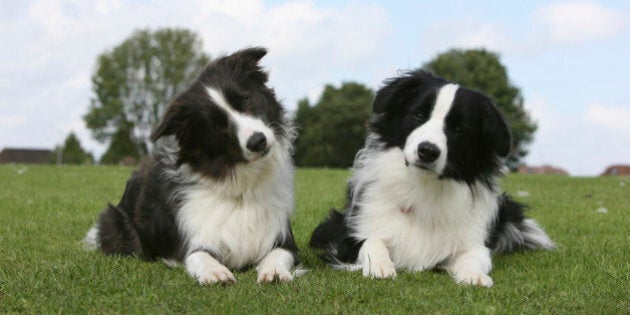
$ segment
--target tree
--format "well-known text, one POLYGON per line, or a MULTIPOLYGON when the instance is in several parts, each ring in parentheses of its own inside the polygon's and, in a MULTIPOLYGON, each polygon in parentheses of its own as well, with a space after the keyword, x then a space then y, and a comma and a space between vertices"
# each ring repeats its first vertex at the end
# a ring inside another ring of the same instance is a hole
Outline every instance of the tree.
POLYGON ((295 160, 297 165, 301 166, 322 167, 351 167, 355 154, 363 145, 366 135, 366 123, 371 111, 371 105, 374 95, 373 91, 362 84, 350 82, 344 82, 339 89, 331 85, 326 85, 323 92, 315 106, 310 105, 307 99, 300 100, 294 121, 300 126, 301 134, 295 142, 295 160))
POLYGON ((93 95, 88 113, 84 116, 84 120, 96 139, 103 143, 110 141, 115 134, 127 131, 136 152, 127 152, 128 155, 145 156, 150 146, 149 136, 154 126, 162 115, 169 101, 177 94, 187 87, 207 63, 210 58, 201 51, 202 44, 196 33, 183 29, 162 29, 156 31, 140 30, 111 50, 103 53, 97 59, 96 71, 92 76, 93 95))
POLYGON ((507 165, 511 170, 515 170, 523 159, 528 153, 526 147, 533 139, 537 126, 523 106, 524 100, 519 89, 511 84, 506 69, 501 63, 497 54, 482 49, 466 50, 453 49, 439 55, 434 59, 424 65, 425 69, 463 86, 482 91, 493 99, 499 109, 503 112, 511 127, 512 137, 512 152, 506 161, 507 165))
POLYGON ((56 162, 64 164, 93 164, 93 158, 92 154, 83 149, 81 145, 79 140, 72 131, 66 138, 62 147, 56 147, 54 157, 55 159, 61 158, 61 161, 56 162))
POLYGON ((100 163, 103 164, 119 164, 124 158, 129 157, 133 158, 137 162, 140 157, 132 138, 130 136, 130 126, 122 124, 112 136, 110 144, 108 148, 101 158, 100 163))

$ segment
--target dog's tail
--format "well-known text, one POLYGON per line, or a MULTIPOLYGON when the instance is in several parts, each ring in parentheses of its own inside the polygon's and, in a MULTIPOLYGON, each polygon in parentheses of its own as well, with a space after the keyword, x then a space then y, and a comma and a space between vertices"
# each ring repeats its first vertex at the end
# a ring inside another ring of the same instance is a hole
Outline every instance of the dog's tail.
POLYGON ((109 204, 101 214, 98 222, 87 233, 84 241, 89 249, 101 249, 105 254, 130 256, 135 255, 141 255, 141 248, 139 239, 135 228, 126 213, 118 207, 109 204))
POLYGON ((140 173, 135 172, 127 183, 126 188, 120 203, 116 206, 109 204, 100 215, 97 223, 89 230, 84 239, 84 243, 88 249, 101 249, 104 253, 114 255, 142 255, 142 249, 139 237, 135 226, 131 218, 136 203, 136 199, 139 193, 141 178, 140 173))
POLYGON ((526 217, 524 213, 526 206, 513 200, 508 195, 504 194, 499 197, 499 210, 498 215, 491 229, 490 235, 486 245, 495 253, 509 253, 521 250, 525 250, 542 249, 551 250, 555 248, 554 244, 545 232, 535 220, 526 217))
POLYGON ((345 269, 355 269, 354 264, 357 259, 358 253, 362 245, 363 241, 354 239, 349 233, 349 228, 347 227, 344 215, 332 208, 327 218, 314 230, 308 245, 313 248, 323 250, 323 252, 319 257, 326 263, 338 268, 345 269))

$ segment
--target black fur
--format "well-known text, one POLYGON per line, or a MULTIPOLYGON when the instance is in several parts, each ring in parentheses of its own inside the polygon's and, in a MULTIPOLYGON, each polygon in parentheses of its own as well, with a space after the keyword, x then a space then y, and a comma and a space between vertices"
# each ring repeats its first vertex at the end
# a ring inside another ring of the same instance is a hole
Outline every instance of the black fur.
MULTIPOLYGON (((442 176, 446 179, 452 179, 472 184, 479 180, 491 188, 496 177, 500 174, 502 163, 500 159, 506 157, 510 151, 511 136, 507 123, 489 98, 480 92, 460 87, 457 92, 453 107, 446 118, 446 131, 449 151, 446 171, 442 176)), ((399 77, 385 81, 385 86, 378 91, 373 106, 374 114, 369 124, 371 131, 375 133, 386 148, 395 147, 403 148, 406 140, 410 133, 429 119, 439 89, 450 82, 442 78, 421 70, 416 70, 399 77)))
POLYGON ((344 214, 332 209, 327 217, 313 232, 309 244, 310 247, 324 250, 319 257, 325 262, 329 264, 344 263, 354 263, 357 257, 359 251, 363 243, 363 240, 358 240, 350 236, 348 232, 348 227, 346 223, 344 214))
MULTIPOLYGON (((204 250, 220 261, 220 256, 206 248, 189 248, 177 224, 176 215, 182 203, 182 192, 200 177, 221 181, 231 177, 236 165, 247 163, 240 146, 233 123, 226 114, 211 102, 206 91, 206 86, 211 86, 222 91, 230 104, 234 104, 234 110, 259 118, 272 129, 277 138, 290 140, 288 123, 284 117, 284 109, 276 99, 274 91, 266 85, 268 75, 257 63, 266 53, 265 48, 249 48, 212 61, 189 88, 174 99, 169 105, 163 118, 150 137, 155 143, 155 149, 128 181, 123 197, 117 206, 109 205, 101 214, 97 223, 98 233, 96 239, 98 247, 106 254, 136 256, 146 260, 155 260, 161 258, 183 260, 188 253, 204 250), (181 171, 184 166, 191 171, 181 171)), ((297 249, 289 222, 286 237, 276 240, 275 247, 287 249, 297 259, 297 249)))
POLYGON ((189 89, 175 98, 169 106, 161 122, 151 136, 153 141, 168 135, 175 135, 179 142, 180 150, 177 162, 178 166, 188 162, 194 170, 207 176, 219 179, 228 176, 235 165, 245 161, 234 132, 234 128, 227 116, 220 108, 211 105, 204 87, 209 85, 221 90, 229 102, 234 105, 236 110, 259 117, 269 125, 279 137, 286 137, 285 123, 283 118, 285 113, 283 108, 277 100, 274 91, 265 85, 269 76, 260 67, 257 62, 267 53, 264 48, 253 48, 240 51, 229 56, 218 59, 209 64, 199 78, 189 89))
MULTIPOLYGON (((459 86, 452 106, 445 118, 444 133, 447 139, 447 165, 438 179, 443 180, 451 180, 466 183, 474 194, 474 186, 479 183, 492 191, 498 191, 497 180, 501 175, 502 159, 508 156, 510 152, 511 136, 508 124, 490 99, 480 92, 459 86)), ((359 153, 355 162, 355 169, 360 169, 366 155, 374 154, 396 147, 403 149, 409 135, 429 119, 435 104, 438 91, 450 81, 422 70, 414 70, 398 77, 386 80, 383 87, 377 92, 373 105, 373 114, 368 124, 371 134, 366 141, 365 148, 359 153)), ((363 240, 351 237, 353 227, 348 221, 361 210, 362 191, 355 191, 355 182, 351 179, 348 184, 348 194, 344 214, 332 210, 329 215, 313 232, 309 245, 314 248, 324 251, 321 257, 326 263, 355 263, 363 240)), ((486 245, 496 253, 506 253, 519 250, 541 248, 540 244, 529 238, 527 232, 542 232, 525 223, 526 218, 524 214, 525 205, 518 203, 507 196, 497 192, 499 208, 496 220, 491 224, 486 245), (517 228, 518 234, 510 234, 509 226, 517 228)), ((364 183, 364 188, 371 183, 364 183)), ((392 163, 403 163, 398 160, 392 163)))

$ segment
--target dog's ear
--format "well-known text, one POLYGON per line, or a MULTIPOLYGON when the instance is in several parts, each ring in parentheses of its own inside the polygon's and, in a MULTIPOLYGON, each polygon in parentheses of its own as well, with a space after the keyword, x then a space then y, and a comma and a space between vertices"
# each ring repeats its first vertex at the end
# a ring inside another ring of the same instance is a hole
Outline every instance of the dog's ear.
POLYGON ((388 84, 380 89, 378 91, 373 102, 372 111, 376 114, 380 114, 386 111, 390 104, 393 100, 395 93, 398 87, 393 83, 388 84))
POLYGON ((253 47, 238 51, 232 55, 228 56, 226 60, 241 78, 245 78, 251 80, 258 81, 264 84, 268 81, 268 75, 259 64, 259 62, 267 53, 267 49, 260 47, 253 47))
POLYGON ((230 56, 232 58, 239 61, 243 65, 252 67, 257 65, 260 60, 267 54, 267 49, 263 47, 253 47, 244 49, 238 51, 230 56))
POLYGON ((391 79, 385 81, 385 86, 378 90, 373 103, 372 109, 373 113, 378 114, 397 109, 399 106, 406 98, 405 93, 414 88, 411 86, 417 82, 411 77, 406 76, 404 77, 399 77, 391 79))
POLYGON ((171 135, 178 135, 185 127, 188 123, 190 116, 186 114, 183 106, 175 99, 168 107, 168 108, 162 119, 151 135, 151 141, 155 142, 155 141, 164 136, 171 135))
POLYGON ((509 127, 504 117, 493 103, 489 101, 485 104, 485 112, 482 121, 482 128, 484 137, 492 144, 492 147, 497 156, 504 158, 508 156, 511 150, 511 143, 512 139, 509 127))

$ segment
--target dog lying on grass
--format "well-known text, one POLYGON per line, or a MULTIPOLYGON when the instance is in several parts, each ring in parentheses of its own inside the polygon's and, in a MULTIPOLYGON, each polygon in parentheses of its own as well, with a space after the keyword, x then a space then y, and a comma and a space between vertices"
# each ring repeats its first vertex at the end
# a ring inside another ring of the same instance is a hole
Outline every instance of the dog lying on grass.
POLYGON ((398 269, 419 271, 440 267, 446 269, 458 283, 490 287, 494 283, 489 274, 492 266, 491 253, 507 253, 521 249, 554 248, 553 243, 535 221, 524 216, 524 206, 514 201, 500 190, 498 183, 502 167, 502 159, 509 154, 511 147, 511 135, 505 120, 490 99, 482 93, 465 88, 421 70, 415 70, 399 77, 389 79, 377 93, 374 103, 369 135, 364 148, 358 153, 354 163, 353 175, 348 184, 348 194, 344 214, 333 210, 328 218, 315 229, 310 240, 310 246, 324 251, 322 259, 336 267, 351 270, 362 269, 364 276, 375 278, 394 278, 398 269))
POLYGON ((163 259, 182 263, 189 274, 203 284, 236 282, 231 269, 241 269, 255 265, 258 273, 258 282, 289 281, 293 279, 292 269, 297 261, 297 250, 290 223, 290 217, 294 208, 293 183, 294 170, 290 154, 294 132, 273 90, 266 85, 269 75, 257 64, 267 51, 262 48, 250 48, 213 60, 193 84, 171 102, 161 122, 152 135, 155 144, 152 154, 129 179, 122 199, 117 206, 109 205, 101 214, 96 224, 86 235, 87 243, 107 254, 137 256, 146 260, 163 259))

